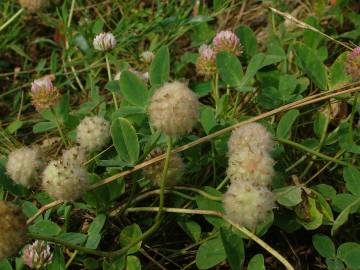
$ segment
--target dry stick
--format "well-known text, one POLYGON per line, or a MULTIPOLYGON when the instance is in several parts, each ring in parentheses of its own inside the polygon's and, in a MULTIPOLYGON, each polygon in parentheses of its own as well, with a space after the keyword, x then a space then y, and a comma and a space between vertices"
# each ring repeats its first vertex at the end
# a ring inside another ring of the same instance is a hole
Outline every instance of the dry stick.
POLYGON ((299 20, 290 14, 288 13, 282 12, 274 8, 270 7, 270 11, 271 10, 275 13, 286 18, 287 19, 294 22, 301 28, 307 29, 316 32, 321 35, 322 35, 336 43, 350 50, 352 50, 354 49, 344 43, 339 41, 324 33, 320 31, 316 28, 304 22, 299 20))
MULTIPOLYGON (((301 100, 297 101, 291 103, 249 119, 208 135, 188 144, 184 145, 173 150, 173 153, 178 153, 205 142, 224 134, 233 130, 243 125, 260 120, 281 112, 300 107, 314 103, 347 93, 352 93, 360 90, 360 86, 349 89, 341 90, 349 86, 345 86, 345 87, 338 89, 330 91, 324 92, 307 97, 301 100)), ((143 168, 155 163, 165 158, 165 153, 152 159, 139 164, 128 170, 119 173, 105 179, 97 183, 90 186, 89 191, 112 182, 118 179, 128 175, 143 168)), ((47 205, 43 206, 35 215, 35 218, 41 214, 46 210, 60 204, 64 201, 58 201, 52 202, 50 207, 47 205)), ((359 82, 354 84, 350 84, 351 86, 355 85, 359 85, 359 82)), ((33 221, 33 216, 29 220, 33 221)))

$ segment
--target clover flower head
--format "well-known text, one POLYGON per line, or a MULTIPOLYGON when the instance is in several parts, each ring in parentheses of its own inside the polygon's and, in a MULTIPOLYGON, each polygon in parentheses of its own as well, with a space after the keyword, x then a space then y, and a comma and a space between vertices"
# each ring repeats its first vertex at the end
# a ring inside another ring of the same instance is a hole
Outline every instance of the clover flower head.
POLYGON ((197 97, 185 84, 177 81, 171 83, 167 83, 157 90, 153 96, 152 96, 148 110, 151 123, 158 129, 169 136, 178 137, 184 135, 192 130, 198 119, 198 109, 199 105, 197 97))
POLYGON ((32 244, 28 244, 30 245, 25 246, 22 258, 26 265, 32 269, 42 269, 46 267, 48 265, 52 263, 53 254, 52 253, 50 249, 50 247, 45 241, 41 241, 37 240, 32 244))
POLYGON ((74 201, 82 196, 83 193, 88 189, 89 183, 87 177, 87 173, 84 167, 77 161, 70 162, 67 160, 59 159, 61 160, 51 161, 45 169, 43 173, 42 182, 42 186, 45 191, 51 196, 59 200, 70 201, 74 201))
POLYGON ((94 48, 99 51, 107 51, 112 49, 116 46, 117 42, 114 35, 112 33, 108 32, 104 32, 99 34, 94 38, 93 43, 94 48))
POLYGON ((99 150, 106 145, 110 138, 110 123, 102 117, 98 116, 92 116, 90 117, 85 117, 80 123, 77 128, 77 136, 76 138, 78 143, 81 147, 87 151, 91 152, 97 150, 99 150))
POLYGON ((345 63, 345 69, 348 75, 349 74, 352 78, 354 80, 359 80, 360 78, 360 47, 357 47, 349 54, 345 63))
POLYGON ((53 86, 52 82, 51 81, 48 77, 45 77, 45 78, 34 80, 31 87, 30 95, 32 99, 32 103, 33 105, 36 109, 38 111, 55 106, 59 98, 59 92, 57 88, 53 86))
POLYGON ((43 163, 41 159, 39 149, 37 148, 32 148, 25 146, 14 150, 9 154, 7 163, 6 164, 6 171, 12 180, 17 183, 27 187, 31 187, 35 185, 38 176, 43 163))
POLYGON ((15 255, 26 242, 26 234, 27 232, 26 219, 25 215, 22 213, 21 209, 13 204, 6 201, 0 201, 0 261, 8 257, 15 255))
POLYGON ((237 55, 241 54, 241 46, 239 38, 238 38, 234 32, 227 30, 225 31, 221 31, 217 33, 213 40, 213 45, 216 52, 226 51, 234 54, 237 55))
POLYGON ((141 54, 141 58, 144 63, 149 64, 151 63, 155 56, 153 52, 149 51, 145 51, 141 54))
POLYGON ((199 75, 204 75, 202 76, 208 77, 216 73, 216 54, 214 50, 213 50, 211 46, 204 44, 200 46, 199 51, 199 57, 197 58, 196 65, 196 70, 199 75))
POLYGON ((254 228, 259 224, 265 220, 267 216, 275 206, 275 202, 273 194, 267 188, 254 186, 250 183, 235 182, 230 185, 223 198, 223 203, 225 214, 230 220, 239 225, 247 227, 252 230, 254 228))

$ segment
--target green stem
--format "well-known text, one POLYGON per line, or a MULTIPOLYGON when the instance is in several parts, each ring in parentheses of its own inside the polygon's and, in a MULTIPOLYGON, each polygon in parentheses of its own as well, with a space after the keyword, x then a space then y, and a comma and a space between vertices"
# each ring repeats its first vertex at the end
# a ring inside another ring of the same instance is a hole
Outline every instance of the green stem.
POLYGON ((68 146, 68 144, 65 136, 61 128, 61 126, 59 120, 55 111, 52 106, 50 109, 54 117, 56 125, 62 140, 65 146, 68 146))
POLYGON ((353 166, 353 165, 347 162, 342 161, 332 157, 328 156, 309 148, 305 146, 289 140, 282 138, 277 137, 276 140, 282 143, 290 145, 298 149, 302 150, 325 160, 331 161, 338 164, 345 166, 353 166))
POLYGON ((22 8, 16 12, 13 16, 2 25, 0 27, 0 33, 3 30, 13 21, 24 11, 24 8, 22 8))
POLYGON ((162 214, 164 205, 164 194, 166 183, 167 174, 171 157, 172 144, 172 140, 171 136, 167 136, 167 148, 165 161, 161 179, 160 184, 160 194, 159 211, 156 216, 155 219, 156 222, 159 222, 161 219, 162 214))
MULTIPOLYGON (((112 77, 111 72, 110 65, 108 57, 108 54, 105 54, 106 65, 107 67, 108 78, 109 82, 112 81, 112 77)), ((118 109, 118 104, 115 92, 112 92, 113 99, 116 110, 118 109)))

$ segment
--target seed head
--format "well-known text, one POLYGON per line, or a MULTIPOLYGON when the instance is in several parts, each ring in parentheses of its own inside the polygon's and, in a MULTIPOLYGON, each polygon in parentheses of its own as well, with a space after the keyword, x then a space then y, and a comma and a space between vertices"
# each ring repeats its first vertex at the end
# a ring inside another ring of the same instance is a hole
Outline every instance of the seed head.
POLYGON ((30 95, 32 99, 32 103, 33 105, 36 109, 38 111, 55 106, 59 98, 59 92, 57 88, 53 86, 52 81, 48 78, 42 78, 44 79, 39 79, 34 81, 32 84, 30 95))
POLYGON ((90 152, 100 149, 106 145, 110 138, 110 126, 109 122, 102 117, 98 116, 94 116, 90 117, 85 117, 80 123, 77 128, 77 141, 82 148, 90 152))
POLYGON ((156 91, 151 100, 148 110, 151 123, 158 129, 169 136, 179 137, 191 131, 198 119, 198 100, 195 94, 183 83, 176 81, 171 83, 167 83, 156 91))
POLYGON ((228 30, 226 31, 221 31, 214 37, 213 42, 214 50, 217 52, 226 51, 232 53, 236 55, 240 55, 242 51, 240 41, 239 39, 234 32, 228 30))
POLYGON ((229 187, 223 198, 223 204, 225 212, 226 217, 238 225, 253 229, 260 223, 265 220, 267 216, 271 211, 274 207, 274 197, 272 193, 266 188, 262 187, 257 187, 247 182, 233 182, 229 187))
POLYGON ((41 241, 37 240, 32 244, 30 244, 25 247, 24 250, 22 258, 26 265, 32 269, 42 269, 46 267, 48 265, 52 263, 53 254, 50 250, 50 246, 44 241, 41 241))
POLYGON ((196 67, 197 73, 206 77, 208 77, 216 73, 216 54, 214 50, 210 46, 203 44, 199 49, 199 57, 197 58, 196 67))
POLYGON ((351 76, 353 80, 359 80, 360 78, 360 47, 357 47, 349 54, 345 64, 345 68, 347 73, 351 76))
POLYGON ((94 48, 99 51, 107 51, 113 49, 116 45, 117 43, 115 38, 113 34, 109 32, 104 32, 99 34, 94 38, 93 43, 94 48))
MULTIPOLYGON (((179 155, 175 153, 176 154, 172 154, 169 164, 166 180, 166 186, 173 186, 177 184, 181 179, 184 173, 184 168, 185 170, 184 164, 182 159, 179 155)), ((144 168, 144 173, 145 177, 153 182, 156 186, 160 186, 163 170, 164 164, 164 160, 162 160, 144 168)), ((164 153, 164 151, 160 148, 156 148, 147 156, 146 160, 152 159, 164 153)))
POLYGON ((50 162, 43 172, 42 183, 43 188, 48 194, 56 199, 68 201, 74 201, 80 197, 86 190, 89 185, 87 178, 87 173, 85 169, 82 165, 77 162, 70 163, 62 159, 50 162))
POLYGON ((6 169, 7 173, 11 178, 15 182, 24 186, 29 187, 34 186, 39 175, 39 172, 41 168, 43 163, 40 156, 39 150, 36 148, 31 148, 26 146, 17 149, 9 153, 7 164, 6 162, 6 169))
POLYGON ((30 13, 34 13, 41 9, 43 7, 47 4, 48 0, 19 0, 19 4, 24 8, 28 10, 30 13))
POLYGON ((8 257, 15 255, 24 244, 25 244, 26 240, 27 227, 26 226, 26 218, 22 212, 21 209, 11 203, 4 201, 0 201, 0 261, 8 257))

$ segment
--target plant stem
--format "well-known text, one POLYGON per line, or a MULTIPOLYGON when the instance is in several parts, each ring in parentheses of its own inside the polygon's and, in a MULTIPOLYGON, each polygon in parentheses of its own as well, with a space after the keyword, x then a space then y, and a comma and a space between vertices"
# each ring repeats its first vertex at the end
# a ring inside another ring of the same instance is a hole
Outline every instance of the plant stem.
POLYGON ((159 222, 161 218, 163 210, 164 204, 164 194, 166 183, 167 174, 171 157, 172 144, 172 140, 171 136, 167 136, 167 148, 165 161, 161 179, 160 184, 160 194, 159 211, 156 216, 155 219, 156 222, 159 222))
POLYGON ((338 164, 345 166, 353 166, 353 165, 347 162, 342 161, 332 157, 328 156, 309 148, 305 146, 289 140, 282 138, 277 137, 276 140, 282 143, 287 144, 304 151, 309 153, 313 155, 321 158, 325 160, 331 161, 338 164))
POLYGON ((19 9, 9 20, 8 20, 2 25, 0 27, 0 33, 3 30, 13 21, 24 11, 24 8, 19 9))
POLYGON ((56 124, 60 135, 63 142, 65 146, 68 146, 68 144, 66 140, 65 136, 61 128, 61 126, 59 120, 55 111, 52 106, 51 108, 50 106, 50 109, 54 117, 55 121, 56 124))
POLYGON ((291 264, 278 252, 261 239, 251 232, 244 227, 242 227, 234 223, 230 220, 225 217, 222 218, 229 223, 234 227, 240 231, 248 237, 266 250, 271 254, 284 265, 287 270, 295 270, 291 264))
MULTIPOLYGON (((108 57, 108 55, 106 52, 105 57, 107 69, 109 83, 112 79, 111 70, 110 68, 110 65, 108 57)), ((113 99, 116 110, 118 109, 118 104, 115 92, 112 92, 113 99)))

